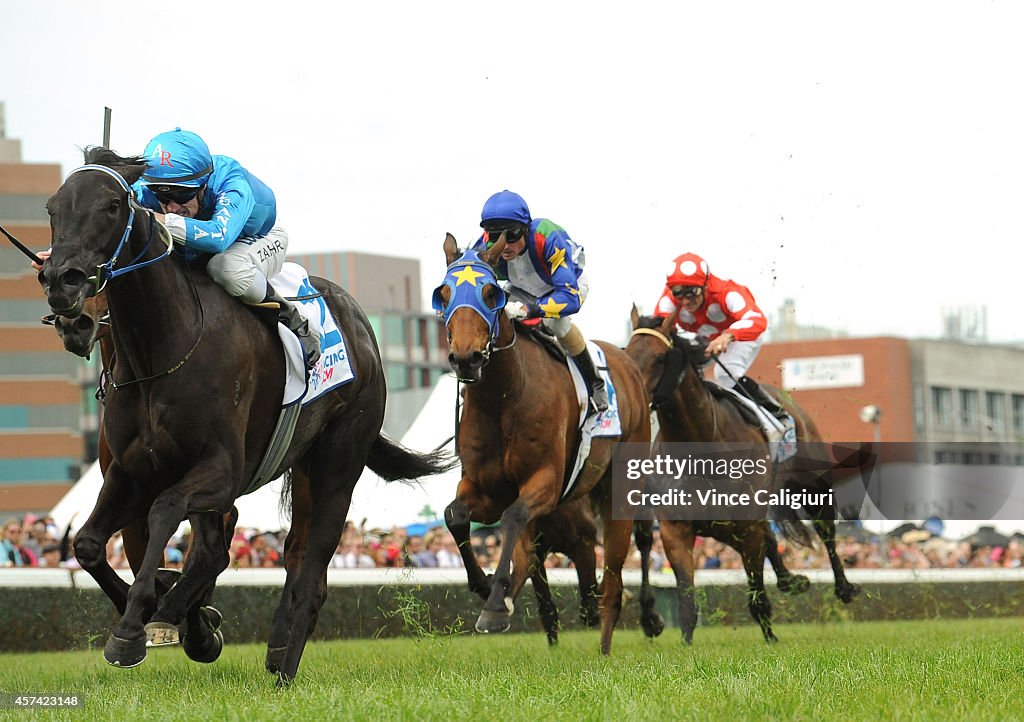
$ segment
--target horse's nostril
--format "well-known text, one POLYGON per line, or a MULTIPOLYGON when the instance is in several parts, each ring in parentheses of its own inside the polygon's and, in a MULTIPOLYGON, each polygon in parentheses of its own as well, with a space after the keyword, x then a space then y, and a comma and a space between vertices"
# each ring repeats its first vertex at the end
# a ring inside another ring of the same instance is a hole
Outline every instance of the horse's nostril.
POLYGON ((85 316, 81 316, 75 320, 73 325, 75 332, 82 334, 86 334, 91 332, 93 323, 91 318, 85 316))
POLYGON ((484 357, 482 353, 478 351, 474 351, 470 356, 469 361, 470 366, 475 368, 481 366, 483 363, 484 357))

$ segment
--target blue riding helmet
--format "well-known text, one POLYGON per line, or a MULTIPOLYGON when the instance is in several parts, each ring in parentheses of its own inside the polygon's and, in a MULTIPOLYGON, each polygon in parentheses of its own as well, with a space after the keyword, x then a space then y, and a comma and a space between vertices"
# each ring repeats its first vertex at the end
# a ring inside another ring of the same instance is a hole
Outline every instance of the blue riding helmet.
POLYGON ((145 185, 170 185, 197 188, 205 183, 213 170, 213 158, 207 145, 196 133, 176 129, 159 134, 148 143, 144 152, 144 157, 149 167, 141 179, 145 185))
POLYGON ((481 227, 490 221, 501 220, 513 221, 529 225, 531 221, 530 211, 525 200, 519 195, 508 190, 504 190, 492 195, 485 203, 481 215, 481 227))

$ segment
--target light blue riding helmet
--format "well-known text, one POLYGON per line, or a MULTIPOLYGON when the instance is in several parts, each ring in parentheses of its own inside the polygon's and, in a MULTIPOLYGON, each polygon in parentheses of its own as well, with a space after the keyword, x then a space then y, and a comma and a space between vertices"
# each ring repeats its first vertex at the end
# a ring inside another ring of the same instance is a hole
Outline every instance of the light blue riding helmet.
POLYGON ((146 185, 177 186, 196 188, 204 184, 213 170, 212 156, 206 143, 195 133, 176 128, 153 137, 144 150, 144 158, 148 165, 148 170, 141 178, 146 185))
POLYGON ((525 200, 520 195, 508 190, 504 190, 492 195, 485 203, 481 215, 481 227, 491 221, 504 220, 517 222, 529 225, 531 221, 530 211, 525 200))

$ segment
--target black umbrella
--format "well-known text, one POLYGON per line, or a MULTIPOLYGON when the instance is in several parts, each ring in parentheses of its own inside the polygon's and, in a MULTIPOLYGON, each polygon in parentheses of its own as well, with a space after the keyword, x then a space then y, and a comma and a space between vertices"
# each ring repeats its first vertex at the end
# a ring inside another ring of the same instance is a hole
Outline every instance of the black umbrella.
POLYGON ((836 524, 836 538, 847 538, 851 537, 860 542, 870 542, 876 535, 863 527, 860 521, 839 520, 836 524))
POLYGON ((996 531, 994 527, 990 526, 981 526, 977 531, 961 540, 961 541, 970 543, 972 547, 981 547, 985 546, 996 547, 1006 547, 1009 543, 1010 537, 996 531))
POLYGON ((910 531, 916 531, 920 528, 911 522, 907 522, 886 533, 887 538, 895 539, 899 539, 906 533, 910 531))

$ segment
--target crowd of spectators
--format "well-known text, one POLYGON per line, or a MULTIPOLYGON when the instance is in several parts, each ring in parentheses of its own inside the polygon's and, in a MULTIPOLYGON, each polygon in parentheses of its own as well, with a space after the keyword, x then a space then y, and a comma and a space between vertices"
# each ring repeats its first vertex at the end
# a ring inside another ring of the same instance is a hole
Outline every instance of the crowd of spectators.
MULTIPOLYGON (((896 536, 875 536, 856 528, 837 537, 837 550, 847 568, 1021 568, 1024 551, 1024 536, 954 541, 932 535, 922 529, 912 529, 896 536)), ((464 566, 455 539, 442 524, 368 529, 347 521, 330 566, 339 569, 390 567, 456 568, 464 566)), ((80 568, 73 556, 70 529, 58 530, 52 518, 30 515, 6 520, 0 542, 0 567, 80 568)), ((229 548, 232 567, 284 567, 284 543, 286 532, 236 529, 229 548)), ((716 540, 698 537, 694 552, 696 569, 743 569, 741 557, 735 549, 716 540)), ((829 568, 828 556, 819 540, 811 547, 798 546, 780 537, 779 550, 788 568, 797 570, 829 568)), ((482 568, 494 568, 501 552, 500 530, 483 528, 471 534, 472 552, 482 568)), ((172 537, 165 551, 165 566, 181 568, 188 550, 189 534, 172 537)), ((108 558, 113 568, 128 568, 119 533, 108 542, 108 558)), ((651 568, 656 571, 671 572, 657 529, 651 555, 651 568)), ((548 568, 572 567, 572 561, 555 553, 544 562, 548 568)), ((624 566, 638 569, 642 561, 634 548, 624 566)), ((603 550, 599 544, 595 549, 599 569, 603 561, 603 550)))

